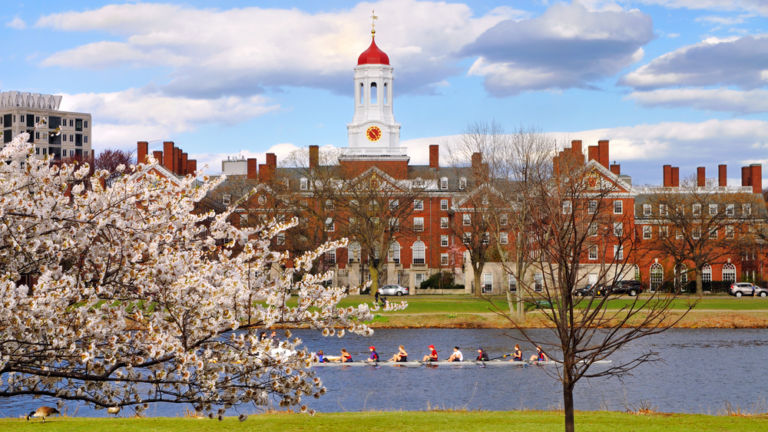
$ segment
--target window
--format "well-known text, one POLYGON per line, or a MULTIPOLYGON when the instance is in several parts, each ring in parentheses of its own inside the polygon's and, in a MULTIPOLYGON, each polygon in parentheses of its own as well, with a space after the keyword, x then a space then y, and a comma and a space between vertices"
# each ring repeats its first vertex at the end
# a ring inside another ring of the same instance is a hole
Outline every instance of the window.
POLYGON ((734 232, 734 227, 731 225, 727 225, 725 228, 725 235, 726 239, 732 239, 735 237, 734 232))
POLYGON ((230 205, 231 197, 231 195, 229 194, 223 194, 222 199, 222 204, 226 206, 230 205))
POLYGON ((649 225, 645 225, 642 227, 643 239, 651 239, 652 237, 652 227, 649 225))
POLYGON ((389 253, 390 260, 397 264, 399 264, 400 260, 400 246, 398 242, 394 241, 395 242, 392 242, 390 246, 389 253))
POLYGON ((735 266, 731 263, 727 263, 723 265, 722 272, 722 280, 729 282, 736 282, 736 270, 735 266))
POLYGON ((726 216, 734 216, 735 214, 735 208, 734 204, 727 204, 726 207, 726 216))
POLYGON ((701 228, 698 226, 692 228, 692 238, 695 239, 700 239, 701 235, 701 228))
POLYGON ((399 230, 399 219, 397 218, 389 218, 389 229, 394 232, 400 231, 399 230))
POLYGON ((702 268, 701 273, 702 271, 702 281, 705 283, 711 283, 712 279, 712 272, 711 267, 709 264, 705 264, 702 268))
POLYGON ((370 86, 370 103, 373 104, 377 104, 377 84, 373 81, 370 86))
POLYGON ((337 251, 333 250, 325 253, 325 263, 327 264, 334 265, 336 262, 336 252, 337 251))
POLYGON ((718 211, 718 205, 716 204, 709 204, 709 214, 710 216, 714 216, 717 215, 718 211))
POLYGON ((643 216, 651 216, 652 212, 652 208, 650 204, 643 204, 643 216))
POLYGON ((615 236, 619 237, 623 235, 623 223, 621 222, 615 222, 613 231, 615 236))
POLYGON ((327 218, 325 222, 325 231, 330 232, 336 231, 335 230, 335 224, 332 218, 327 218))
POLYGON ((668 226, 660 226, 659 229, 659 238, 668 238, 668 226))
POLYGON ((534 291, 537 292, 542 292, 543 290, 543 274, 541 273, 535 273, 534 276, 534 291))
POLYGON ((383 102, 386 106, 388 103, 388 83, 385 82, 383 85, 383 92, 382 96, 383 102))
POLYGON ((471 242, 471 238, 472 236, 470 232, 466 232, 464 233, 463 234, 463 242, 466 244, 470 244, 471 242))
POLYGON ((464 226, 468 226, 471 225, 471 215, 469 214, 463 214, 462 217, 462 222, 464 226))
POLYGON ((85 135, 83 137, 84 144, 85 142, 87 145, 88 141, 88 137, 89 136, 85 135))
POLYGON ((419 200, 414 200, 414 210, 417 211, 423 211, 423 200, 417 199, 419 200))
POLYGON ((588 227, 588 235, 593 237, 598 235, 598 224, 595 222, 591 222, 588 227))
POLYGON ((676 235, 676 239, 683 239, 684 237, 682 230, 678 228, 678 229, 675 230, 676 235))
POLYGON ((598 258, 598 249, 597 245, 590 245, 588 251, 588 259, 591 260, 597 260, 598 258))
POLYGON ((623 247, 616 245, 615 244, 613 248, 614 250, 614 260, 623 260, 623 247))
POLYGON ((658 263, 653 263, 650 268, 650 290, 654 291, 658 290, 661 286, 663 282, 663 269, 662 265, 658 263))
POLYGON ((356 242, 354 242, 349 244, 348 251, 348 261, 351 263, 355 262, 359 260, 361 248, 360 244, 356 242))
POLYGON ((517 280, 514 274, 509 274, 507 275, 508 283, 508 290, 511 292, 516 292, 517 290, 517 280))
POLYGON ((483 195, 483 196, 481 201, 482 205, 487 205, 489 204, 489 200, 487 195, 483 195))
POLYGON ((504 245, 508 244, 508 234, 505 232, 500 232, 499 235, 499 243, 504 245))
POLYGON ((562 213, 565 214, 570 214, 572 211, 572 204, 570 200, 566 200, 562 202, 562 213))
POLYGON ((441 266, 448 266, 449 264, 449 255, 446 253, 442 253, 440 256, 440 262, 441 266))
POLYGON ((620 200, 615 200, 613 203, 613 210, 614 214, 623 214, 623 202, 620 200))
POLYGON ((752 211, 752 207, 751 204, 747 203, 743 204, 742 205, 742 215, 745 217, 751 216, 752 211))
POLYGON ((423 180, 419 177, 417 177, 417 178, 413 180, 413 187, 418 188, 422 188, 423 186, 423 180))
POLYGON ((447 229, 448 227, 448 217, 441 217, 440 220, 440 228, 443 229, 447 229))
POLYGON ((442 177, 440 180, 440 189, 443 190, 447 190, 448 188, 448 180, 446 177, 442 177))
POLYGON ((449 245, 449 236, 447 235, 441 235, 440 238, 440 243, 441 247, 448 247, 449 245))
POLYGON ((506 226, 508 223, 508 217, 506 214, 502 214, 499 218, 499 224, 502 226, 506 226))
POLYGON ((84 122, 84 128, 88 128, 88 122, 86 119, 84 122))
POLYGON ((492 292, 493 286, 493 274, 491 273, 483 273, 482 278, 482 292, 484 293, 488 293, 492 292))
POLYGON ((481 241, 483 245, 488 245, 490 241, 490 234, 487 232, 485 232, 482 236, 482 237, 481 241))
POLYGON ((425 264, 425 248, 426 250, 425 244, 421 241, 417 241, 412 245, 413 257, 413 264, 425 264))
POLYGON ((660 204, 659 207, 659 215, 662 216, 667 216, 668 214, 668 208, 666 204, 660 204))
POLYGON ((459 189, 462 190, 466 189, 467 184, 467 180, 465 177, 461 177, 459 180, 459 189))
POLYGON ((413 222, 413 230, 419 232, 424 230, 424 218, 422 217, 414 217, 413 222))
POLYGON ((701 216, 701 204, 697 203, 696 203, 692 205, 692 215, 695 216, 701 216))
POLYGON ((359 94, 359 104, 363 105, 362 104, 364 103, 364 84, 362 83, 360 83, 359 94))
POLYGON ((283 245, 285 242, 285 233, 278 233, 276 237, 276 244, 279 245, 283 245))
POLYGON ((590 214, 594 214, 597 212, 598 206, 598 201, 596 200, 590 200, 588 203, 588 213, 590 214))
POLYGON ((334 205, 332 200, 329 199, 325 201, 325 206, 326 210, 334 210, 334 205))
POLYGON ((446 199, 441 199, 440 204, 441 211, 442 210, 448 210, 448 200, 446 199))

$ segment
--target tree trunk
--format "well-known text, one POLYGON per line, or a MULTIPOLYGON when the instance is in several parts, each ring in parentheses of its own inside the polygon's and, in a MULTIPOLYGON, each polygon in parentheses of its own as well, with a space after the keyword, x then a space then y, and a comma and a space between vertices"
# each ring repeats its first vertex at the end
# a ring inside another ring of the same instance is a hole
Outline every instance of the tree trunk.
POLYGON ((481 277, 480 270, 478 270, 473 268, 474 272, 473 271, 474 295, 478 297, 482 296, 481 277))
POLYGON ((570 378, 567 371, 564 371, 563 379, 562 383, 563 387, 564 415, 565 427, 565 432, 575 432, 574 411, 574 406, 573 391, 574 385, 570 382, 570 378))
POLYGON ((703 285, 702 274, 701 270, 697 265, 696 272, 696 293, 699 297, 703 296, 703 285))
POLYGON ((376 266, 370 265, 368 267, 371 280, 370 293, 371 295, 375 295, 378 290, 379 284, 379 272, 376 266))
POLYGON ((512 316, 516 316, 515 309, 515 302, 513 298, 512 294, 508 288, 507 289, 505 289, 507 303, 508 303, 509 314, 512 316))

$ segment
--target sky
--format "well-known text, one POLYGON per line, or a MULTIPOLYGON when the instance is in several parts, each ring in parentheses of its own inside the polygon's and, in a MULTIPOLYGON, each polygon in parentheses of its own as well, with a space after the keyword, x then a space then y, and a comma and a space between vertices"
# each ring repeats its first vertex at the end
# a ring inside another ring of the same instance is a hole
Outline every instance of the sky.
POLYGON ((150 140, 150 150, 161 149, 163 140, 171 140, 215 174, 221 170, 220 160, 229 156, 257 157, 263 164, 265 152, 277 152, 279 164, 290 152, 314 144, 324 147, 346 147, 346 125, 353 118, 353 71, 358 55, 370 45, 371 11, 376 10, 376 44, 387 53, 394 68, 394 114, 401 128, 401 144, 408 147, 412 164, 427 164, 429 143, 441 143, 441 164, 448 163, 447 147, 476 122, 496 122, 509 133, 522 128, 553 134, 562 144, 580 138, 586 147, 602 139, 611 140, 611 157, 636 184, 661 184, 663 164, 679 166, 682 179, 694 175, 697 166, 707 167, 707 177, 717 177, 717 164, 728 164, 729 184, 740 184, 740 166, 768 162, 768 0, 575 0, 571 2, 496 0, 443 1, 387 0, 378 2, 198 0, 157 2, 78 0, 62 2, 5 0, 0 16, 0 90, 64 95, 61 109, 92 113, 94 150, 118 148, 136 152, 136 140, 150 140))

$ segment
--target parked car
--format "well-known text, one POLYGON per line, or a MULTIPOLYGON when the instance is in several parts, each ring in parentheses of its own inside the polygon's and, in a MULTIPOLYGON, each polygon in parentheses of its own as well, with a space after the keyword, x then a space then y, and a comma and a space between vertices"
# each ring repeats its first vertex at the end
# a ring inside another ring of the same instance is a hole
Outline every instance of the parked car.
POLYGON ((742 297, 743 295, 764 297, 768 296, 768 291, 764 288, 755 285, 749 282, 737 282, 732 284, 729 288, 729 294, 734 296, 738 298, 742 297))
POLYGON ((388 285, 382 286, 379 290, 380 295, 397 295, 395 296, 409 295, 409 288, 401 286, 397 284, 392 284, 388 285))
POLYGON ((584 297, 593 296, 595 295, 595 291, 593 289, 593 284, 589 284, 583 287, 574 289, 573 294, 573 296, 580 297, 584 297))
POLYGON ((611 294, 627 294, 630 296, 635 296, 643 292, 644 288, 641 282, 636 280, 622 280, 617 282, 612 286, 610 287, 609 292, 611 294))

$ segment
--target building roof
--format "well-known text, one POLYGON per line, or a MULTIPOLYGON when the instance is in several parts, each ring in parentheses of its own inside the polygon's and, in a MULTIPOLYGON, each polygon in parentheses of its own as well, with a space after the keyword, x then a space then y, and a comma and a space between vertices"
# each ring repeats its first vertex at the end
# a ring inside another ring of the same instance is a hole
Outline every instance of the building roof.
POLYGON ((375 37, 372 37, 371 45, 359 56, 358 61, 358 66, 368 64, 377 64, 390 65, 388 55, 379 49, 375 42, 375 37))

